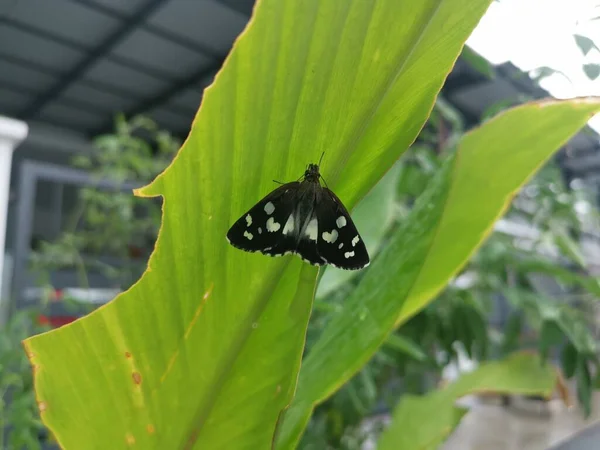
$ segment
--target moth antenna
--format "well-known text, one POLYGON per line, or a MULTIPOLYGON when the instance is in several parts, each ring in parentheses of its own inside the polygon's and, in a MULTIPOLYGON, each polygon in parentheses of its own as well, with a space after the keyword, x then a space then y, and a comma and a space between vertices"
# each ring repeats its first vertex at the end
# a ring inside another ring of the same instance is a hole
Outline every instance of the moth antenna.
POLYGON ((285 183, 277 181, 278 180, 271 180, 274 182, 280 185, 286 184, 285 183))
POLYGON ((326 188, 329 189, 327 184, 326 181, 323 176, 319 174, 320 179, 322 179, 325 184, 326 188))
POLYGON ((320 166, 323 159, 324 155, 325 152, 323 150, 323 152, 319 160, 319 161, 318 165, 320 166))

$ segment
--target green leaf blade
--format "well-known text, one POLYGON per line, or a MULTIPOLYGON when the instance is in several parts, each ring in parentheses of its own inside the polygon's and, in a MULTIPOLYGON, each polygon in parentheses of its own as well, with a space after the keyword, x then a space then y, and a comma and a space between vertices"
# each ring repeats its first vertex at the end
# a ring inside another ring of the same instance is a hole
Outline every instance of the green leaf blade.
POLYGON ((464 46, 461 56, 465 61, 484 76, 489 79, 494 79, 495 75, 495 71, 493 67, 489 61, 468 46, 464 46))

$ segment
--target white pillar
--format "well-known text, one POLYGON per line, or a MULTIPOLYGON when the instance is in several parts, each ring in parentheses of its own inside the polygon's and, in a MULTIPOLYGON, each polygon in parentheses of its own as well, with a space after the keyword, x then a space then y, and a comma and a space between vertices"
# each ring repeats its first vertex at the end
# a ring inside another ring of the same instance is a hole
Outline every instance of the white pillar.
POLYGON ((26 138, 28 131, 28 127, 26 123, 21 121, 1 116, 0 117, 0 309, 8 299, 1 298, 2 294, 6 292, 2 285, 3 279, 3 272, 5 253, 5 249, 6 227, 8 211, 8 205, 12 159, 12 155, 15 148, 26 138))

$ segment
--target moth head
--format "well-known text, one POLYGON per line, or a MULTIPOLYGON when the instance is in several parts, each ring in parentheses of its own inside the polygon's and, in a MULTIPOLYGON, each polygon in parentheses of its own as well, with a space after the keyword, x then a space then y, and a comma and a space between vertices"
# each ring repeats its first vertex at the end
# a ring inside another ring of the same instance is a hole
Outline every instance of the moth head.
POLYGON ((309 181, 318 181, 320 177, 319 169, 319 165, 315 164, 309 164, 307 167, 306 172, 305 170, 304 178, 309 181))

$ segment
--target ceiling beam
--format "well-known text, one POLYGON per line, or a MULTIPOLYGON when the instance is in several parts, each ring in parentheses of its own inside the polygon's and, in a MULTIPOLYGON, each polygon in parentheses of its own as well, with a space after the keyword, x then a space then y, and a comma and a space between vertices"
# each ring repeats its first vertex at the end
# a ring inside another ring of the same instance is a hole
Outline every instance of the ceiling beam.
MULTIPOLYGON (((69 48, 83 54, 88 54, 95 50, 72 39, 63 37, 54 33, 44 30, 38 28, 25 23, 10 19, 0 19, 0 23, 34 36, 69 48)), ((132 70, 137 71, 163 82, 172 80, 173 76, 169 73, 144 64, 131 59, 114 54, 106 54, 105 59, 128 68, 132 70)))
MULTIPOLYGON (((130 118, 147 112, 166 103, 177 94, 195 86, 203 79, 217 72, 224 61, 226 57, 223 57, 208 66, 204 66, 159 92, 156 95, 141 102, 130 110, 124 112, 125 118, 130 118)), ((89 134, 92 136, 105 133, 111 129, 113 125, 113 120, 94 130, 89 134)), ((189 118, 191 123, 192 117, 189 118)))
POLYGON ((24 120, 29 120, 35 116, 40 110, 63 93, 71 84, 81 78, 84 73, 98 61, 106 55, 116 46, 134 31, 139 25, 147 20, 166 0, 149 0, 127 19, 123 23, 120 27, 91 51, 77 64, 70 70, 61 77, 48 89, 23 109, 17 116, 24 120))
MULTIPOLYGON (((178 34, 162 27, 157 26, 150 23, 142 23, 139 28, 157 36, 170 42, 181 46, 202 56, 215 59, 220 57, 217 50, 193 40, 184 35, 178 34)), ((115 10, 102 4, 94 2, 93 0, 70 0, 76 2, 108 17, 119 20, 126 20, 129 15, 115 10)))

